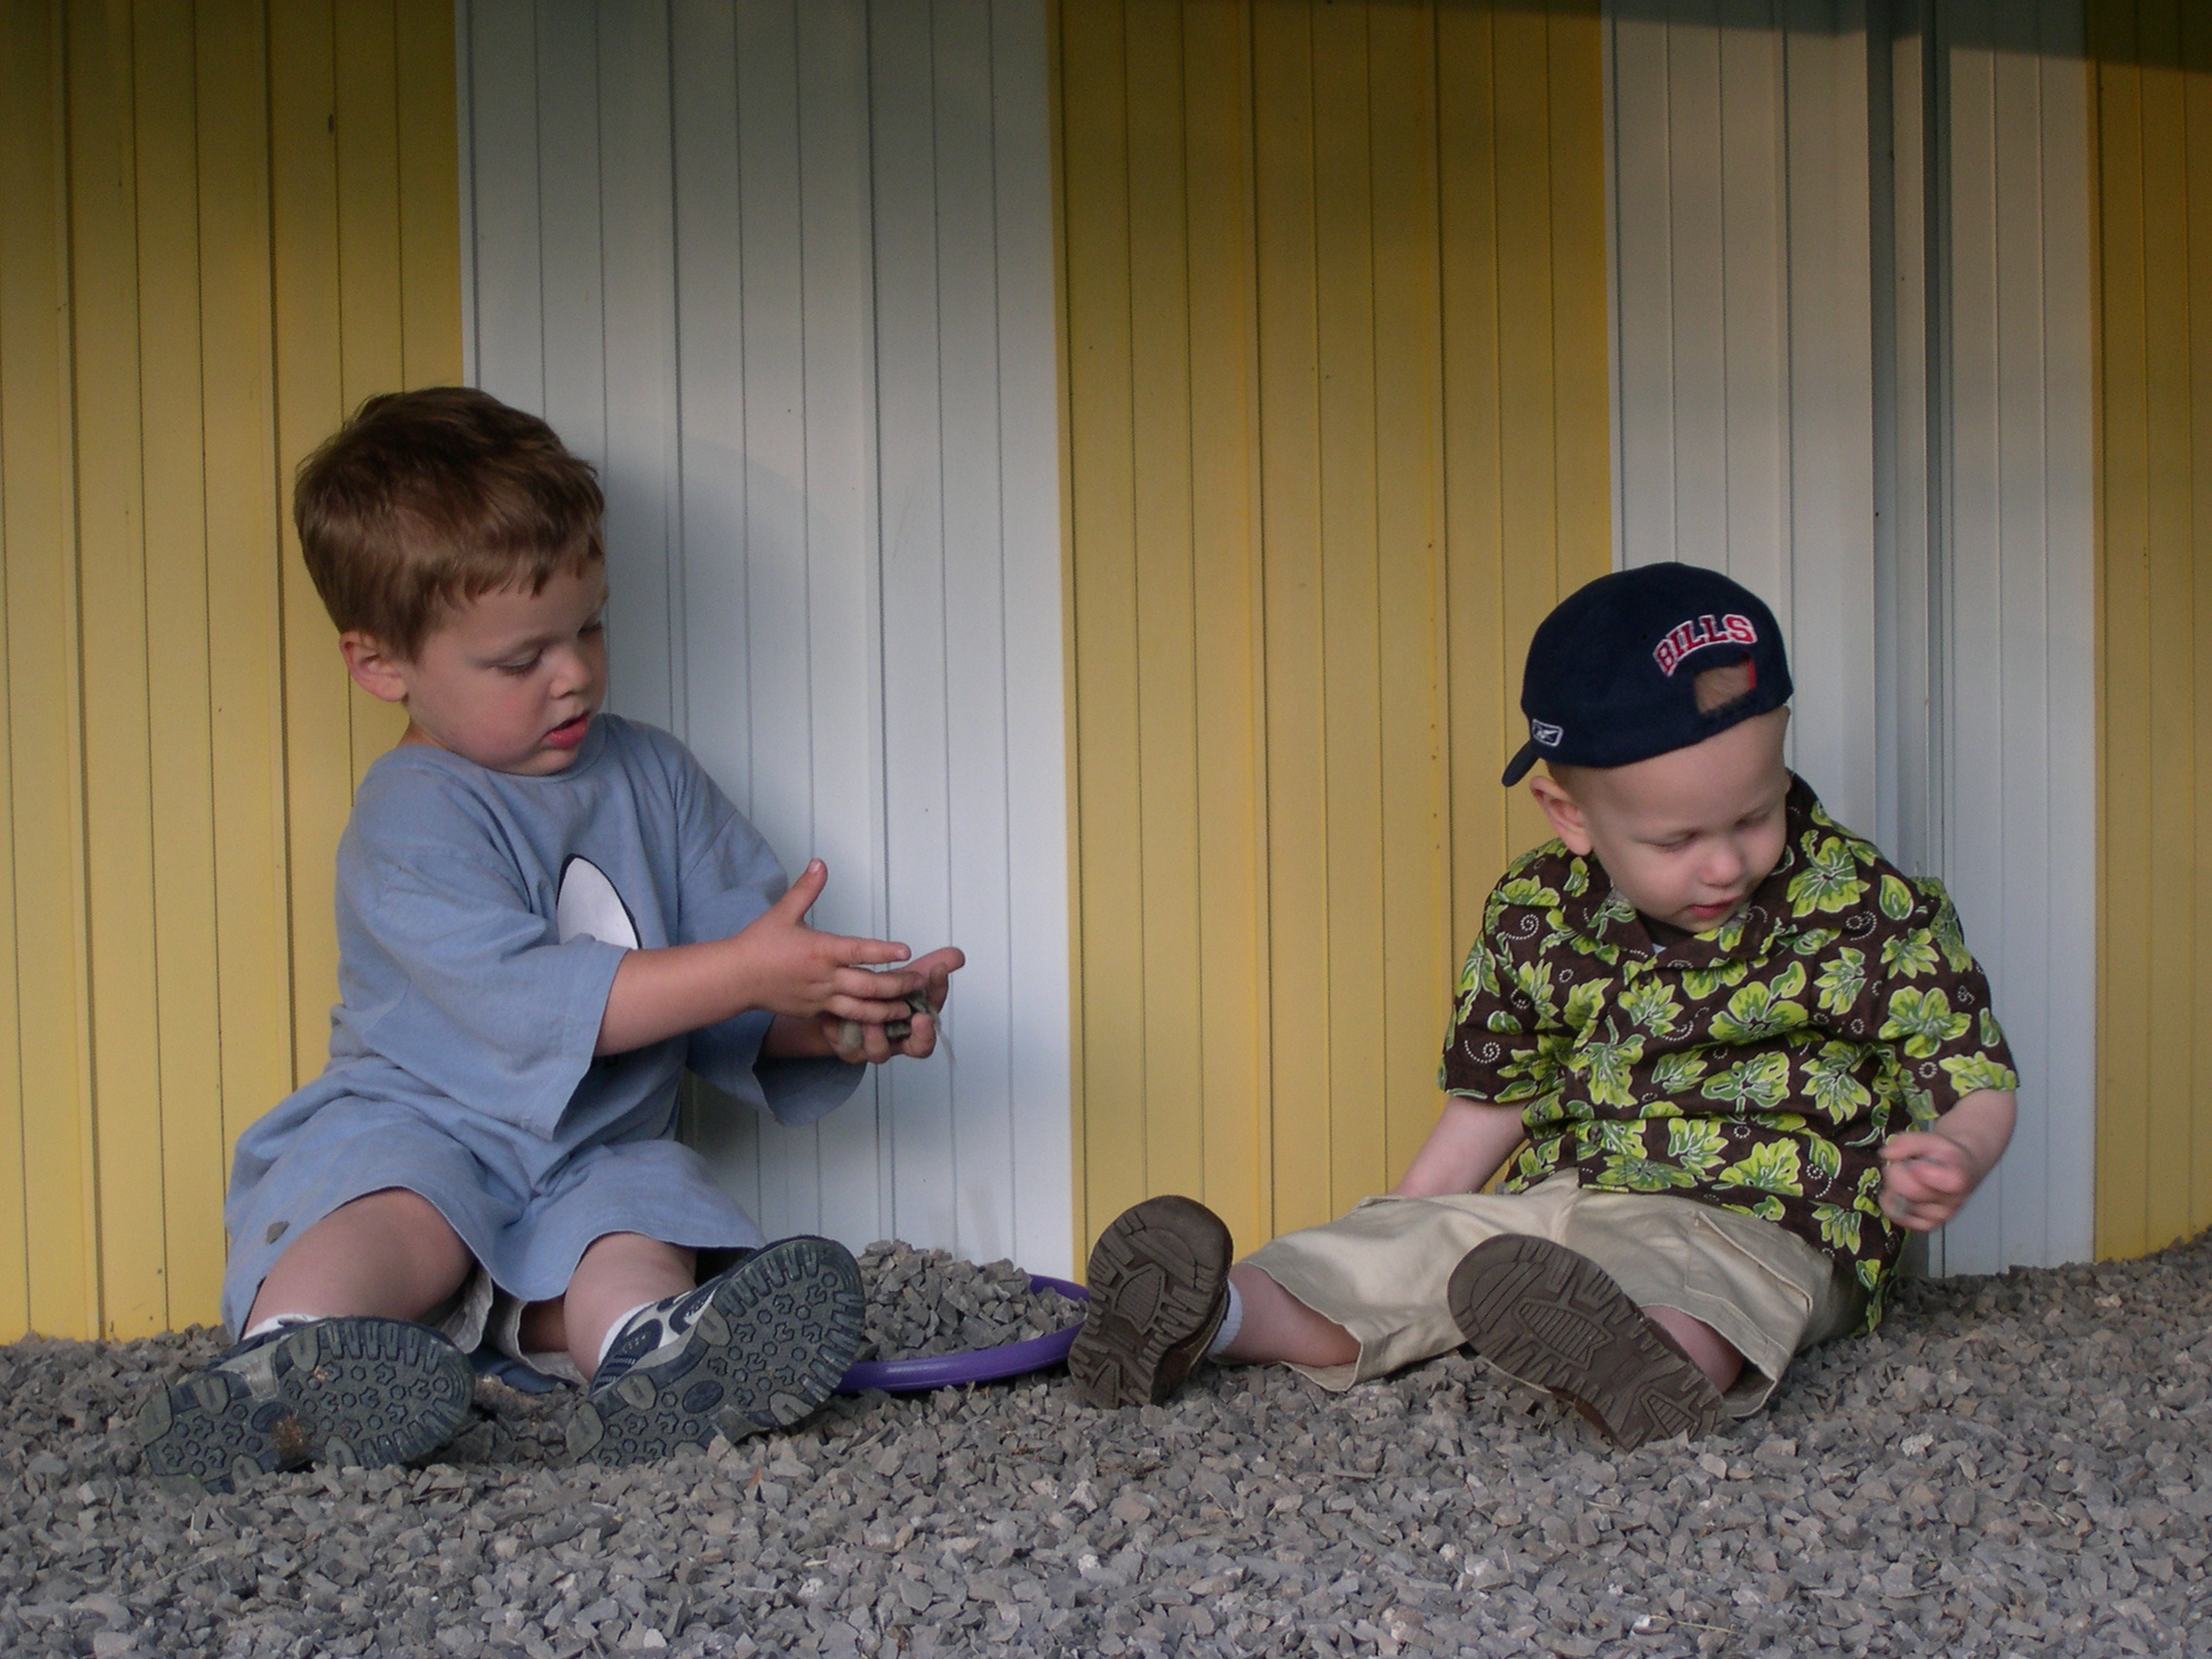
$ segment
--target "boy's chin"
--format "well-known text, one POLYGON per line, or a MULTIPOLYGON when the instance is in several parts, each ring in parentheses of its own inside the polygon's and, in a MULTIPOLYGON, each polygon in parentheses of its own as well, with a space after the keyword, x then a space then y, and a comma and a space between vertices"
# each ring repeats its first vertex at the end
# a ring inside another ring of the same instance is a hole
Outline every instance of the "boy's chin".
POLYGON ((549 776, 568 769, 574 764, 578 752, 574 749, 540 748, 528 756, 508 765, 492 767, 491 769, 532 776, 549 776))
POLYGON ((463 753, 463 757, 472 759, 490 771, 520 776, 549 776, 568 769, 576 762, 577 749, 540 745, 520 754, 463 753))
POLYGON ((1659 919, 1672 927, 1692 935, 1703 935, 1718 930, 1739 915, 1744 907, 1744 901, 1739 901, 1711 913, 1700 914, 1696 907, 1686 907, 1670 915, 1662 915, 1659 919))

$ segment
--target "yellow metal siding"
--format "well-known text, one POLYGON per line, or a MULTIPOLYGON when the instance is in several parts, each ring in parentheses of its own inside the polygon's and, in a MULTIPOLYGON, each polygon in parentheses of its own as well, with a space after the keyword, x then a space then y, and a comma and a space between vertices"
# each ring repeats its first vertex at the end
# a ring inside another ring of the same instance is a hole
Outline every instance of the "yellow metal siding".
POLYGON ((413 0, 255 6, 223 0, 68 5, 8 0, 0 10, 0 542, 5 625, 0 912, 0 1333, 137 1334, 213 1317, 223 1259, 221 1198, 236 1134, 323 1062, 334 983, 330 865, 357 773, 398 731, 390 710, 352 698, 290 535, 287 481, 300 457, 370 391, 460 376, 459 259, 451 5, 413 0))
POLYGON ((2090 9, 2097 203, 2099 563, 2101 616, 2100 978, 2097 1244, 2100 1255, 2139 1255, 2212 1225, 2212 13, 2180 0, 2095 0, 2090 9))
POLYGON ((1520 731, 1517 674, 1528 635, 1559 594, 1608 568, 1610 548, 1601 41, 1596 8, 1313 4, 1306 0, 1069 0, 1058 12, 1058 153, 1063 209, 1078 846, 1078 1225, 1083 1236, 1148 1192, 1191 1191, 1221 1210, 1245 1245, 1328 1216, 1390 1183, 1435 1116, 1434 1075, 1454 969, 1508 853, 1539 837, 1533 811, 1495 783, 1520 731))
POLYGON ((7 809, 0 821, 8 851, 0 947, 0 1332, 88 1330, 95 1304, 98 1259, 92 1226, 91 1072, 85 1012, 82 791, 78 786, 80 726, 74 495, 70 485, 65 271, 58 253, 65 231, 58 9, 10 5, 0 12, 0 575, 5 584, 7 809))

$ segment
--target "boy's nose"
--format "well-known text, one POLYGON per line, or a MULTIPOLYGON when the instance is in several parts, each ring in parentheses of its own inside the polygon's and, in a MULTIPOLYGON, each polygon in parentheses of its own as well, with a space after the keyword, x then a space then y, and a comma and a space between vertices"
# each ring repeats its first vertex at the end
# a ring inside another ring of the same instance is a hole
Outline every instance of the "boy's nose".
POLYGON ((1718 889, 1732 889, 1740 880, 1746 867, 1746 861, 1733 847, 1723 846, 1715 849, 1700 873, 1709 886, 1718 889))
POLYGON ((587 688, 593 681, 593 666, 582 652, 571 649, 562 649, 555 653, 549 690, 556 696, 569 694, 587 688))

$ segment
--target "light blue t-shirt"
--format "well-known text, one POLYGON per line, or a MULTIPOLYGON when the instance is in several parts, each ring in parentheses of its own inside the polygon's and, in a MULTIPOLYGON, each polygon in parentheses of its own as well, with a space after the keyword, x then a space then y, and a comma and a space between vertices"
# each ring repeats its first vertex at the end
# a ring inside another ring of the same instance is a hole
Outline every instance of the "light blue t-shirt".
POLYGON ((706 941, 737 934, 784 894, 787 879, 773 852, 677 739, 650 726, 599 716, 568 770, 542 777, 500 774, 427 745, 396 748, 369 768, 338 852, 339 991, 327 1068, 240 1137, 225 1217, 233 1241, 224 1310, 235 1326, 280 1249, 336 1205, 382 1187, 405 1186, 432 1199, 503 1287, 533 1300, 561 1293, 582 1248, 605 1232, 635 1231, 696 1246, 758 1244, 760 1235, 673 1136, 678 1080, 687 1066, 729 1095, 795 1124, 817 1120, 851 1094, 862 1069, 830 1059, 764 1061, 757 1052, 771 1016, 754 1012, 617 1056, 592 1055, 612 979, 626 949, 706 941))

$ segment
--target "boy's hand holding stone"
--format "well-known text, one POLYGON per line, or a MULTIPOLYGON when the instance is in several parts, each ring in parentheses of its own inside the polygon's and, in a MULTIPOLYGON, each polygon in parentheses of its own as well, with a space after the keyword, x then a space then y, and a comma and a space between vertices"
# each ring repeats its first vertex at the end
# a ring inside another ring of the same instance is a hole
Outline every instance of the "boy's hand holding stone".
POLYGON ((816 859, 779 901, 734 937, 703 943, 630 952, 616 973, 595 1051, 619 1053, 715 1023, 748 1010, 764 1010, 776 1015, 762 1051, 782 1058, 837 1053, 849 1061, 889 1059, 895 1051, 924 1056, 935 1047, 935 1019, 917 1015, 906 999, 913 992, 928 992, 933 1010, 942 1005, 948 975, 965 961, 961 952, 948 946, 908 967, 894 967, 911 954, 899 942, 823 933, 808 926, 804 917, 827 884, 827 866, 816 859), (832 1036, 847 1020, 859 1023, 866 1034, 857 1051, 844 1053, 832 1036), (910 1019, 914 1028, 897 1051, 882 1034, 885 1024, 910 1019))
POLYGON ((1900 1132, 1885 1142, 1880 1152, 1885 1165, 1881 1203, 1885 1214, 1910 1231, 1927 1233, 1949 1222, 1997 1162, 2009 1141, 2015 1114, 2014 1096, 2010 1091, 1979 1090, 1963 1097, 1931 1129, 1900 1132))
POLYGON ((895 1003, 897 1012, 886 1024, 826 1014, 819 1017, 819 1029, 831 1053, 847 1063, 883 1063, 898 1055, 926 1059, 935 1050, 938 1038, 938 1014, 949 996, 949 975, 964 965, 964 954, 955 947, 944 947, 913 962, 899 977, 925 976, 924 986, 895 1003))

